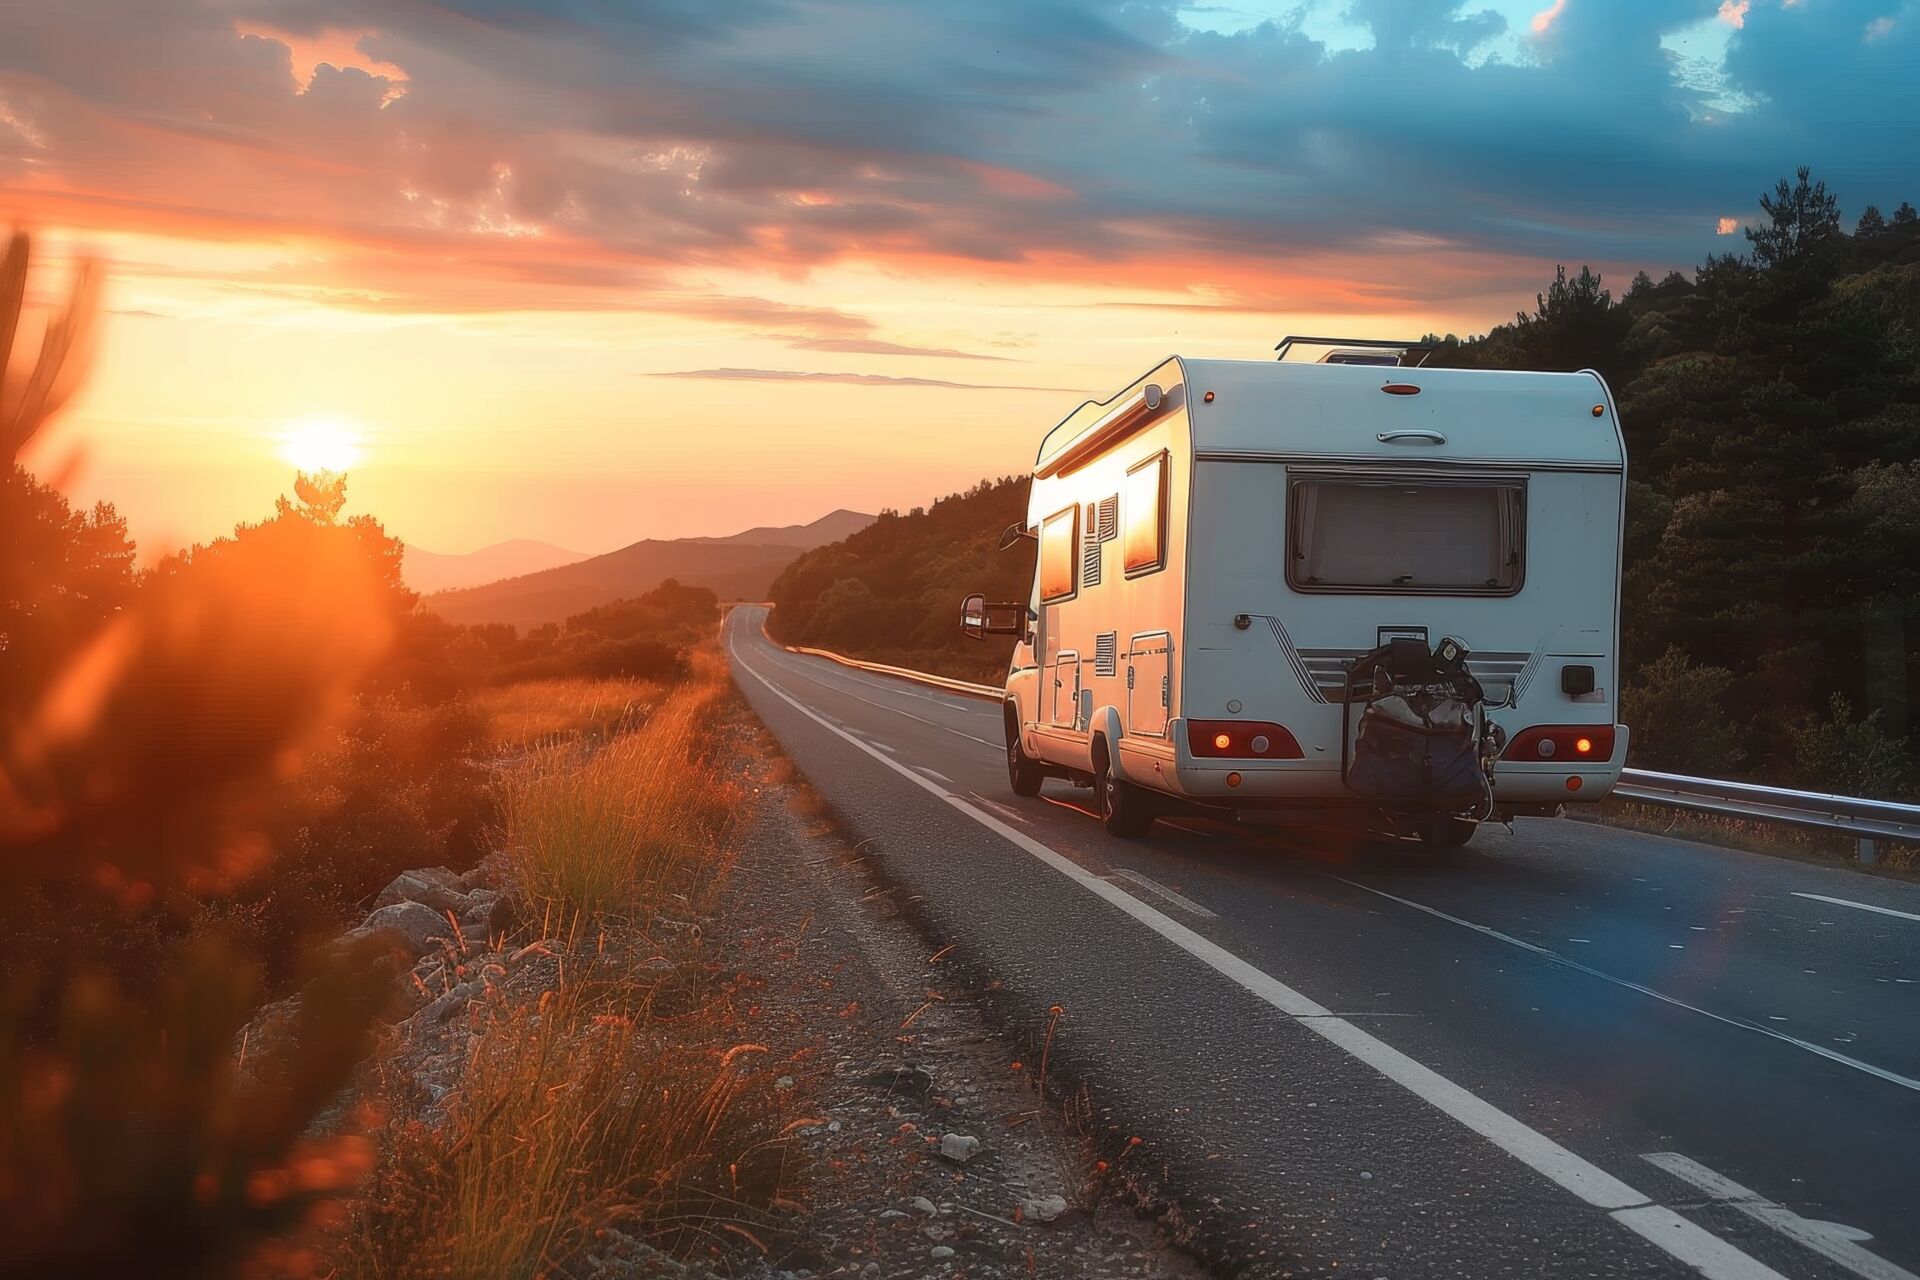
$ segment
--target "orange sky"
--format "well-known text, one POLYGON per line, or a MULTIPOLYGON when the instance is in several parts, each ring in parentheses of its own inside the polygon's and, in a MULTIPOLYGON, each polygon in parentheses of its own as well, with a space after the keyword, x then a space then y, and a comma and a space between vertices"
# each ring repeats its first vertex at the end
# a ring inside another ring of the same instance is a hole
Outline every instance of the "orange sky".
MULTIPOLYGON (((766 0, 736 9, 651 0, 630 10, 524 0, 388 5, 369 0, 202 0, 179 6, 95 0, 13 0, 0 15, 0 219, 42 232, 42 298, 83 251, 111 264, 105 336, 91 383, 30 463, 50 473, 73 458, 72 496, 115 501, 150 555, 264 514, 289 480, 285 437, 317 420, 357 438, 351 501, 418 546, 452 552, 523 536, 596 552, 632 541, 810 520, 834 508, 911 507, 989 475, 1023 470, 1041 433, 1089 394, 1106 395, 1172 350, 1263 359, 1288 331, 1390 336, 1480 331, 1525 303, 1559 260, 1594 262, 1620 288, 1633 267, 1687 267, 1778 166, 1740 155, 1729 109, 1661 44, 1675 26, 1578 0, 1431 19, 1392 4, 1308 3, 1308 18, 1205 30, 1163 8, 1045 0, 1026 10, 963 5, 944 23, 884 3, 862 9, 862 42, 840 40, 814 0, 766 0), (1605 44, 1615 75, 1566 77, 1566 60, 1605 44), (1550 148, 1519 136, 1535 115, 1550 148)), ((1745 13, 1734 41, 1761 39, 1802 9, 1773 3, 1745 13)), ((1853 40, 1870 57, 1895 57, 1906 28, 1853 40)))

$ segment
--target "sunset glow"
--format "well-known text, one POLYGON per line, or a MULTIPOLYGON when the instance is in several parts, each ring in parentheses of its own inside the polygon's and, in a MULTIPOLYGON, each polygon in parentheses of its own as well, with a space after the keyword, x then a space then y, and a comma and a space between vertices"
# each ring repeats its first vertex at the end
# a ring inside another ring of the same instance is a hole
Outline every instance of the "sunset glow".
POLYGON ((348 472, 360 462, 361 452, 356 436, 338 421, 322 418, 303 421, 290 428, 283 439, 282 457, 301 472, 348 472))

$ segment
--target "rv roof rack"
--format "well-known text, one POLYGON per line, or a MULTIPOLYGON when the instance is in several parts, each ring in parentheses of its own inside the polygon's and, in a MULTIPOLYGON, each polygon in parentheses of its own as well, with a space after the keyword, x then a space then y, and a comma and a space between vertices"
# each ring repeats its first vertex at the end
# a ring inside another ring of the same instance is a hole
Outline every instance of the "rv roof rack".
MULTIPOLYGON (((1400 367, 1419 367, 1436 349, 1431 342, 1293 335, 1287 335, 1275 348, 1278 360, 1286 362, 1293 346, 1350 349, 1394 354, 1400 367)), ((1324 363, 1360 363, 1364 361, 1337 359, 1343 351, 1330 351, 1317 362, 1324 363)))

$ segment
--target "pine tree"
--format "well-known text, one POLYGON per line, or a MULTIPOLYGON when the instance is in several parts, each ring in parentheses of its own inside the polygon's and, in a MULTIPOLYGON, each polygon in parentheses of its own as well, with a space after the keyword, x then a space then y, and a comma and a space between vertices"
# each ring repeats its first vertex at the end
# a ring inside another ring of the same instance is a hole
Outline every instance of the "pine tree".
POLYGON ((1794 267, 1804 263, 1837 240, 1841 233, 1837 198, 1828 193, 1823 181, 1812 181, 1809 167, 1801 165, 1791 186, 1786 179, 1780 179, 1773 194, 1761 196, 1760 206, 1769 219, 1763 226, 1746 229, 1756 262, 1767 268, 1794 267))
POLYGON ((1911 202, 1903 201, 1896 210, 1892 218, 1892 224, 1896 226, 1903 226, 1910 225, 1920 220, 1920 213, 1917 213, 1911 202))
POLYGON ((1854 235, 1859 238, 1870 238, 1883 233, 1887 227, 1886 220, 1875 205, 1869 204, 1863 211, 1857 223, 1854 235))

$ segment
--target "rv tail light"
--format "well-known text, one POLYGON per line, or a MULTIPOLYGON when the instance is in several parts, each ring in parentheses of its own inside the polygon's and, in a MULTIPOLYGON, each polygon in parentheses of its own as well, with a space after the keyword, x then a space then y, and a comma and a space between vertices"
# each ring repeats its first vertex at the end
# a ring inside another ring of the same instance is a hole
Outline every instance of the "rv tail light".
POLYGON ((1535 726, 1514 734, 1501 758, 1508 760, 1532 760, 1569 759, 1589 761, 1611 759, 1616 736, 1613 726, 1588 725, 1584 726, 1535 726))
POLYGON ((1418 385, 1390 382, 1383 385, 1381 389, 1387 394, 1404 396, 1420 394, 1421 389, 1418 385))
POLYGON ((1269 722, 1196 720, 1188 722, 1187 736, 1191 753, 1197 758, 1239 758, 1300 759, 1305 757, 1294 735, 1283 726, 1269 722))

